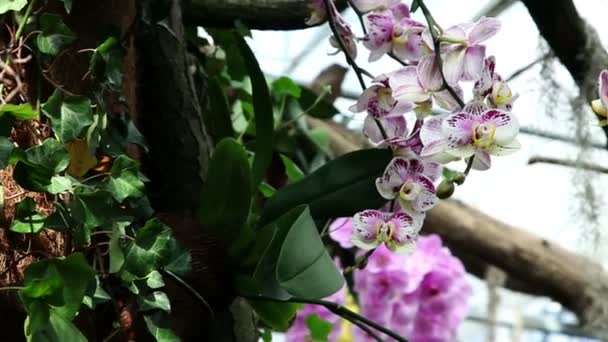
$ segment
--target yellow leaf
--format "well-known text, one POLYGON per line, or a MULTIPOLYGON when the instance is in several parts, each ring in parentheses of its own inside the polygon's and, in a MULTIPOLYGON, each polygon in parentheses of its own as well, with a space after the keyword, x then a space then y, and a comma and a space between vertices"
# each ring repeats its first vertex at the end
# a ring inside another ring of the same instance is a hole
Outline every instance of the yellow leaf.
POLYGON ((80 139, 66 143, 66 148, 70 155, 70 163, 68 167, 67 172, 71 175, 75 177, 81 177, 89 171, 89 170, 97 165, 97 160, 94 155, 90 154, 86 140, 78 140, 80 139))

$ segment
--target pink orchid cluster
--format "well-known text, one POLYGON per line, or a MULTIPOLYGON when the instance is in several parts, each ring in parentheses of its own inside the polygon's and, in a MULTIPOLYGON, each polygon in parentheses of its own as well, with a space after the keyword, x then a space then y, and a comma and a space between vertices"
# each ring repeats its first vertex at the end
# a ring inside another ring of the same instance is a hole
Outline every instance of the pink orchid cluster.
MULTIPOLYGON (((409 255, 396 254, 383 246, 378 247, 369 258, 366 268, 354 272, 354 289, 357 293, 361 314, 366 317, 403 336, 407 336, 410 341, 415 342, 429 341, 442 342, 454 341, 458 327, 465 317, 471 292, 462 263, 449 252, 437 235, 420 236, 417 249, 409 255)), ((307 304, 299 311, 293 324, 287 334, 287 341, 308 341, 309 330, 305 323, 306 318, 314 313, 333 324, 328 342, 337 341, 343 329, 337 316, 333 315, 322 306, 307 304)), ((335 221, 330 229, 331 237, 344 247, 352 247, 353 223, 351 218, 342 218, 335 221)), ((372 337, 357 327, 352 327, 353 342, 376 341, 372 337)), ((328 298, 344 305, 344 289, 328 298)))
MULTIPOLYGON (((508 85, 495 70, 495 57, 486 57, 485 42, 500 30, 500 22, 493 18, 483 18, 474 23, 459 24, 445 29, 440 28, 428 12, 423 13, 431 27, 412 18, 408 6, 400 0, 353 0, 349 1, 364 18, 364 37, 355 37, 351 28, 330 0, 315 0, 310 3, 320 18, 325 18, 328 7, 335 34, 331 39, 332 45, 344 49, 350 63, 357 57, 357 41, 370 51, 369 61, 375 61, 387 54, 401 63, 403 67, 374 77, 350 110, 355 113, 366 112, 363 131, 370 142, 379 148, 390 148, 395 156, 376 183, 377 191, 388 203, 383 210, 366 210, 356 214, 353 221, 354 231, 352 243, 362 249, 373 249, 384 243, 391 251, 404 252, 413 250, 426 213, 438 202, 438 195, 445 199, 453 192, 454 184, 462 184, 470 169, 485 170, 490 168, 492 156, 501 156, 518 150, 520 145, 516 138, 520 125, 511 111, 516 97, 508 85), (456 179, 444 179, 441 187, 437 187, 444 164, 464 159, 467 163, 466 170, 456 179), (473 82, 471 99, 467 102, 463 101, 463 92, 460 82, 473 82)), ((360 68, 354 64, 355 70, 360 73, 360 68)))

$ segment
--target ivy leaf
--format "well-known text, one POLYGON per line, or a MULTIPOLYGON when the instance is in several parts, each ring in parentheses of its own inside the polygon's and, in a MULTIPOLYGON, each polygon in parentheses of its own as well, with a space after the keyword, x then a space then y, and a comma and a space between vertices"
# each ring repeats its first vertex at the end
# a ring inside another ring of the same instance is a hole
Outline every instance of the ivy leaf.
POLYGON ((15 147, 12 141, 10 140, 6 137, 0 136, 0 169, 4 169, 5 168, 9 165, 9 161, 11 154, 15 147))
POLYGON ((24 103, 16 105, 16 104, 5 103, 5 104, 0 105, 0 116, 6 113, 10 114, 14 117, 22 120, 26 120, 35 118, 38 116, 38 112, 34 109, 32 107, 29 103, 24 103))
POLYGON ((52 194, 57 194, 72 190, 75 183, 77 183, 74 179, 68 176, 60 176, 56 175, 51 178, 51 184, 47 187, 47 191, 52 194))
POLYGON ((124 51, 118 39, 112 36, 107 38, 104 42, 97 47, 94 51, 90 61, 89 71, 93 78, 99 80, 104 84, 108 86, 112 89, 119 90, 123 79, 123 67, 124 51))
POLYGON ((344 280, 325 248, 307 206, 303 205, 291 210, 260 232, 260 243, 265 240, 269 242, 254 272, 254 277, 261 293, 282 300, 295 296, 311 299, 318 299, 326 297, 336 292, 343 286, 344 280), (274 229, 274 234, 270 240, 261 234, 268 235, 268 230, 274 229))
POLYGON ((91 108, 91 102, 87 97, 81 96, 64 96, 60 90, 56 90, 53 94, 42 107, 43 113, 51 120, 53 129, 61 141, 68 142, 81 136, 84 129, 94 123, 93 114, 91 108))
POLYGON ((10 227, 11 231, 24 234, 35 234, 44 228, 45 224, 46 216, 39 214, 35 214, 26 218, 18 220, 13 220, 10 227))
POLYGON ((132 159, 124 155, 120 155, 114 162, 110 172, 111 176, 108 182, 107 188, 116 200, 116 201, 121 202, 127 198, 131 197, 136 198, 140 197, 144 195, 144 182, 139 178, 138 173, 139 163, 132 159))
POLYGON ((305 177, 305 176, 302 170, 288 157, 282 154, 280 156, 283 163, 285 167, 285 170, 289 180, 293 182, 300 180, 305 177))
POLYGON ((38 48, 41 53, 51 55, 57 55, 61 49, 75 41, 76 37, 74 34, 64 23, 61 16, 53 14, 45 13, 40 18, 40 25, 42 32, 38 35, 37 40, 38 48))
POLYGON ((300 86, 291 79, 284 76, 277 79, 272 82, 272 88, 273 92, 279 95, 286 96, 291 96, 295 98, 299 98, 301 94, 301 90, 300 86))
POLYGON ((180 340, 171 329, 170 326, 168 316, 165 312, 157 311, 150 314, 144 315, 144 320, 149 331, 156 340, 158 342, 179 342, 180 340))
POLYGON ((46 191, 51 184, 51 179, 58 173, 66 169, 69 163, 69 155, 62 144, 55 139, 49 138, 44 141, 41 145, 34 146, 22 153, 17 157, 18 161, 14 169, 13 175, 18 184, 25 189, 32 191, 42 192, 46 191))
POLYGON ((51 309, 45 308, 50 313, 46 323, 40 327, 34 330, 33 327, 34 323, 31 315, 26 318, 25 325, 25 329, 27 340, 29 342, 55 342, 59 341, 64 342, 88 342, 85 337, 71 321, 65 318, 51 309))
POLYGON ((255 114, 255 126, 256 130, 255 153, 252 169, 252 189, 257 189, 258 184, 263 180, 265 173, 271 162, 273 151, 274 129, 273 107, 266 80, 253 53, 243 37, 234 32, 237 41, 237 45, 242 56, 250 78, 252 86, 253 105, 255 114))
POLYGON ((117 205, 112 196, 108 191, 98 189, 95 191, 89 190, 76 192, 73 199, 69 204, 69 209, 72 217, 77 223, 80 229, 75 230, 73 234, 74 242, 78 245, 87 245, 90 241, 90 235, 93 230, 98 227, 108 225, 115 221, 122 219, 126 216, 125 210, 117 205))
POLYGON ((154 271, 150 273, 146 279, 146 284, 149 288, 153 289, 157 289, 162 287, 165 286, 165 283, 162 276, 160 272, 156 271, 154 271))
POLYGON ((69 165, 67 169, 67 173, 75 177, 81 177, 85 175, 88 171, 96 166, 98 162, 96 157, 89 151, 89 145, 85 139, 76 139, 65 144, 66 149, 70 156, 70 161, 69 165))
POLYGON ((171 310, 170 302, 168 297, 165 292, 159 291, 155 291, 150 294, 142 297, 142 296, 138 297, 139 309, 142 311, 146 311, 158 309, 168 312, 172 311, 171 310))
POLYGON ((183 251, 178 245, 176 240, 172 237, 172 233, 170 228, 155 218, 148 221, 144 226, 138 230, 134 241, 129 241, 128 245, 123 249, 124 253, 124 262, 121 271, 121 277, 127 282, 147 277, 153 271, 169 265, 177 259, 183 258, 183 251))
POLYGON ((109 301, 113 298, 104 290, 100 283, 99 276, 95 276, 95 280, 90 282, 86 292, 83 300, 83 304, 87 306, 90 309, 94 309, 98 305, 109 301))
POLYGON ((306 324, 310 332, 310 337, 312 341, 319 342, 327 342, 331 331, 333 327, 333 324, 325 320, 321 319, 317 313, 313 313, 306 317, 306 324))
POLYGON ((307 204, 314 219, 323 220, 336 217, 350 216, 361 210, 371 208, 377 208, 383 205, 386 201, 379 196, 375 188, 375 179, 380 176, 393 156, 389 150, 369 149, 354 152, 344 155, 329 162, 305 178, 295 183, 289 185, 277 191, 265 204, 260 223, 263 225, 273 220, 294 207, 303 204, 307 204))
POLYGON ((216 229, 228 239, 233 239, 235 235, 248 218, 252 199, 251 175, 247 153, 241 144, 231 138, 225 138, 217 144, 210 161, 206 184, 202 196, 202 203, 198 214, 201 222, 216 229))
POLYGON ((120 244, 120 240, 125 234, 125 227, 127 224, 116 222, 113 225, 112 232, 109 245, 109 256, 110 260, 109 273, 116 273, 120 271, 124 263, 124 253, 122 248, 120 244))
POLYGON ((3 14, 9 11, 19 11, 23 8, 24 8, 27 3, 27 0, 0 0, 0 14, 3 14))

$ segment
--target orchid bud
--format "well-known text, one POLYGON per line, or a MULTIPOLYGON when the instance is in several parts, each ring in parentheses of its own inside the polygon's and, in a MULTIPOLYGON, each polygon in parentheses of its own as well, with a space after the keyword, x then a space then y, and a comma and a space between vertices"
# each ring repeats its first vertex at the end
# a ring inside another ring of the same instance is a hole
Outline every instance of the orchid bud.
POLYGON ((443 180, 439 185, 437 188, 436 193, 438 198, 442 199, 446 199, 450 198, 453 194, 455 190, 455 186, 454 183, 448 180, 443 180))
POLYGON ((507 83, 500 81, 495 83, 493 87, 491 96, 492 98, 492 102, 498 105, 504 105, 509 103, 513 97, 512 91, 511 90, 507 83))

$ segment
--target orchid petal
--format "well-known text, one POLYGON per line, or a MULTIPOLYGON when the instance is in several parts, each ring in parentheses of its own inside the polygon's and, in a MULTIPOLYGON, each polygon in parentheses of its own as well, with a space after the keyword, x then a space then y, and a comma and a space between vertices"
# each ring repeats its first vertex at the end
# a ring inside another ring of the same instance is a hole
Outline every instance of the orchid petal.
POLYGON ((508 112, 502 110, 496 109, 492 109, 483 113, 480 119, 481 122, 485 122, 490 121, 494 123, 496 127, 496 130, 494 136, 494 140, 497 144, 501 145, 505 145, 511 142, 515 138, 519 131, 519 123, 515 116, 508 112))
POLYGON ((399 3, 389 8, 392 13, 395 20, 400 20, 404 18, 409 18, 410 16, 410 9, 408 5, 404 3, 399 3))
POLYGON ((377 97, 377 91, 382 87, 379 85, 372 85, 364 90, 357 100, 356 104, 355 104, 348 109, 354 113, 364 112, 367 108, 368 104, 372 98, 377 97))
POLYGON ((462 80, 475 80, 481 78, 482 71, 484 64, 485 53, 486 48, 482 45, 475 45, 467 48, 464 58, 463 71, 462 80))
POLYGON ((376 122, 378 119, 388 135, 387 139, 398 138, 403 138, 403 137, 407 130, 407 123, 405 118, 402 114, 401 116, 393 116, 377 119, 375 120, 372 116, 367 116, 364 122, 363 131, 364 135, 371 141, 376 144, 380 144, 385 140, 376 122))
POLYGON ((421 225, 417 225, 413 218, 406 213, 401 211, 393 214, 388 221, 394 224, 395 230, 393 233, 392 239, 387 246, 391 251, 398 253, 404 253, 413 251, 415 248, 416 242, 421 225))
POLYGON ((467 48, 463 46, 459 46, 449 50, 445 55, 443 59, 443 71, 445 78, 446 82, 450 85, 455 85, 462 79, 464 71, 465 56, 466 54, 467 48))
POLYGON ((491 155, 500 156, 508 155, 513 153, 517 151, 521 148, 521 145, 517 139, 515 139, 508 144, 506 145, 501 145, 495 144, 491 145, 488 149, 488 151, 491 155))
POLYGON ((474 158, 472 166, 472 168, 476 170, 483 171, 488 170, 491 166, 491 159, 490 154, 485 150, 481 149, 476 153, 473 158, 474 158))
POLYGON ((598 89, 600 99, 603 106, 607 111, 608 109, 608 70, 604 70, 600 73, 599 80, 599 85, 598 89))
POLYGON ((482 114, 488 110, 488 108, 486 104, 482 101, 472 101, 465 105, 465 107, 461 110, 464 112, 470 113, 476 116, 481 116, 482 114))
POLYGON ((434 54, 429 54, 421 59, 418 65, 417 70, 417 76, 421 85, 423 89, 428 90, 434 91, 440 89, 442 86, 442 80, 440 71, 436 63, 435 56, 434 54))
POLYGON ((384 214, 376 210, 366 210, 356 214, 353 218, 353 230, 352 243, 356 246, 363 249, 372 249, 378 246, 381 242, 376 239, 376 226, 378 222, 384 222, 384 214))
MULTIPOLYGON (((454 111, 460 109, 460 105, 451 93, 447 89, 442 91, 433 93, 433 98, 435 99, 438 106, 449 111, 454 111)), ((461 87, 457 85, 451 87, 455 91, 456 96, 462 99, 463 95, 463 92, 461 87)))
POLYGON ((483 17, 475 23, 469 34, 468 40, 471 45, 475 45, 488 39, 493 36, 499 31, 501 27, 501 23, 498 19, 492 18, 483 17))
POLYGON ((404 181, 407 179, 409 165, 408 161, 402 158, 393 158, 393 159, 386 168, 382 176, 382 177, 376 179, 376 187, 379 194, 384 198, 390 200, 396 198, 404 181))

